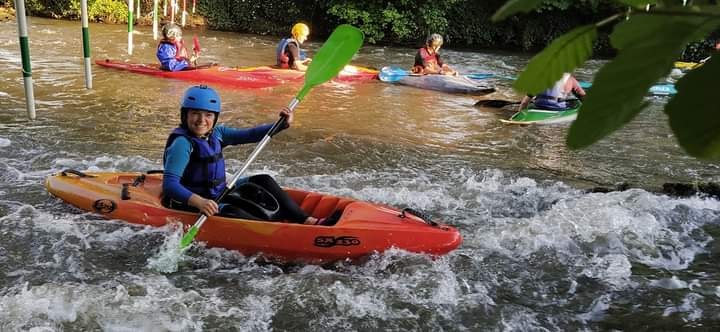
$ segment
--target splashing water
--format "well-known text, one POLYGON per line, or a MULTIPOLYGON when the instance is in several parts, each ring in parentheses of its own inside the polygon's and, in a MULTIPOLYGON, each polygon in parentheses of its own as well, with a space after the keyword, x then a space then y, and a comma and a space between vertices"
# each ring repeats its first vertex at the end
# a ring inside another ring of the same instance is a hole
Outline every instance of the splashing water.
POLYGON ((181 249, 180 242, 183 235, 182 227, 178 226, 179 227, 173 227, 173 231, 167 236, 164 242, 156 254, 148 259, 147 267, 155 271, 163 273, 172 273, 177 271, 179 265, 184 259, 185 253, 192 245, 181 249))

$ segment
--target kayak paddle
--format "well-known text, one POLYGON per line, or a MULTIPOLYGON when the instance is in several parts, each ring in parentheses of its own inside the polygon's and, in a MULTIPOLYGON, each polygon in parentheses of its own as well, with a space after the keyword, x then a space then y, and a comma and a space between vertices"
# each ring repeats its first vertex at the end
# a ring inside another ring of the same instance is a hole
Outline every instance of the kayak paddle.
MULTIPOLYGON (((649 91, 648 89, 649 94, 659 96, 663 96, 674 95, 678 93, 673 83, 659 83, 650 87, 649 91)), ((579 85, 584 89, 588 89, 592 88, 592 82, 583 81, 579 81, 579 85)))
POLYGON ((194 35, 193 38, 193 50, 196 57, 196 58, 194 61, 194 66, 197 67, 197 56, 198 58, 201 50, 199 42, 197 35, 194 35))
MULTIPOLYGON (((405 77, 410 76, 422 76, 422 74, 415 74, 396 66, 386 66, 381 69, 378 76, 380 80, 384 82, 395 82, 400 80, 405 77)), ((460 75, 471 79, 478 80, 486 79, 491 78, 499 78, 512 80, 516 79, 513 77, 501 76, 490 73, 471 73, 469 74, 464 74, 460 75)))
MULTIPOLYGON (((305 81, 303 86, 296 96, 291 101, 288 107, 291 113, 312 88, 329 80, 336 76, 349 62, 362 45, 364 37, 360 30, 352 26, 344 24, 337 27, 316 54, 305 73, 305 81)), ((229 192, 233 189, 237 181, 268 143, 273 135, 285 127, 286 117, 280 117, 254 149, 241 168, 233 177, 216 201, 220 201, 229 192)), ((181 239, 180 248, 183 249, 190 245, 208 216, 201 214, 195 223, 181 239)))
POLYGON ((384 82, 395 82, 407 76, 420 76, 420 74, 414 74, 408 71, 396 66, 384 66, 380 71, 378 75, 380 80, 384 82))
POLYGON ((522 103, 519 101, 497 100, 493 99, 489 99, 487 100, 480 100, 476 102, 474 106, 492 108, 502 108, 506 106, 512 105, 516 105, 522 103))

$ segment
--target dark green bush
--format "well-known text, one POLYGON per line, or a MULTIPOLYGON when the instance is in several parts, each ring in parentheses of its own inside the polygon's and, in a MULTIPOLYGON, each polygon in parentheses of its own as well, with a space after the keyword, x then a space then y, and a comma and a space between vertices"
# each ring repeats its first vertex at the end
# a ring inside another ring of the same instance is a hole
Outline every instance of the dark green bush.
MULTIPOLYGON (((252 1, 234 0, 214 0, 197 2, 198 10, 207 20, 208 24, 212 29, 262 34, 283 35, 289 34, 291 28, 294 23, 301 21, 308 23, 312 22, 312 7, 305 3, 314 3, 310 1, 281 1, 269 0, 265 1, 259 0, 252 1)), ((313 31, 317 28, 310 24, 313 31)))
POLYGON ((127 23, 128 7, 125 2, 116 0, 96 0, 88 3, 88 16, 95 21, 101 21, 111 23, 127 23))
MULTIPOLYGON (((322 40, 339 24, 350 23, 360 28, 365 34, 367 43, 419 46, 428 34, 435 32, 445 36, 447 47, 475 49, 479 48, 530 51, 540 50, 556 37, 577 26, 595 22, 621 10, 617 2, 608 0, 545 0, 537 11, 512 17, 497 23, 490 22, 490 18, 506 0, 320 0, 281 1, 277 0, 207 0, 197 2, 197 14, 205 17, 211 29, 280 36, 288 36, 293 23, 302 22, 309 23, 311 30, 311 39, 322 40)), ((79 17, 79 0, 26 0, 27 11, 32 15, 75 19, 79 17)), ((92 20, 119 23, 127 23, 127 2, 123 0, 89 0, 89 14, 92 20)), ((601 32, 595 47, 596 54, 609 55, 612 51, 607 38, 608 31, 601 32)), ((143 15, 149 15, 152 9, 153 0, 141 0, 143 15)), ((12 0, 0 0, 12 7, 12 0)))

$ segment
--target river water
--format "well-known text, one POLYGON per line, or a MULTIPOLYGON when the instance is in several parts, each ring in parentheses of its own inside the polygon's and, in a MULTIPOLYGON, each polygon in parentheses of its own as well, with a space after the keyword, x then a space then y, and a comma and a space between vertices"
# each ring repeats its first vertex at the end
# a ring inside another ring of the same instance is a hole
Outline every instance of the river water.
MULTIPOLYGON (((664 182, 719 181, 719 164, 696 160, 683 154, 670 131, 662 108, 667 99, 650 98, 650 107, 626 127, 585 151, 570 151, 563 145, 567 126, 506 127, 497 120, 510 116, 511 111, 474 108, 475 99, 376 82, 350 85, 333 83, 315 88, 297 110, 294 127, 275 137, 249 171, 271 173, 282 184, 397 206, 419 208, 459 228, 465 241, 457 251, 438 259, 394 250, 355 265, 343 262, 327 266, 270 264, 223 249, 193 248, 174 274, 153 271, 147 263, 173 233, 169 229, 132 226, 79 211, 48 195, 42 184, 46 176, 66 168, 101 171, 161 169, 161 151, 168 132, 179 122, 178 101, 189 84, 93 67, 94 89, 84 89, 80 23, 29 18, 31 50, 38 119, 29 122, 26 117, 16 23, 0 21, 0 323, 0 331, 296 331, 300 330, 399 331, 507 331, 719 329, 720 325, 720 280, 718 273, 720 202, 700 197, 674 198, 653 192, 664 182), (640 189, 606 193, 586 193, 586 188, 625 182, 640 189)), ((262 65, 272 61, 275 38, 188 28, 186 38, 197 34, 206 52, 203 60, 230 66, 262 65)), ((239 127, 272 122, 300 87, 296 85, 260 90, 219 89, 223 99, 222 122, 239 127)), ((138 27, 133 56, 126 55, 126 27, 118 25, 91 25, 92 57, 153 63, 156 44, 149 27, 138 27)), ((527 55, 444 50, 445 60, 461 71, 513 75, 529 60, 527 55)), ((390 64, 411 66, 414 50, 365 46, 352 63, 378 68, 390 64)), ((231 173, 239 168, 253 146, 226 148, 231 173)), ((577 72, 580 78, 589 79, 601 63, 593 60, 577 72)), ((310 54, 321 45, 316 41, 307 45, 310 54)), ((496 82, 501 89, 509 92, 507 82, 496 82)))

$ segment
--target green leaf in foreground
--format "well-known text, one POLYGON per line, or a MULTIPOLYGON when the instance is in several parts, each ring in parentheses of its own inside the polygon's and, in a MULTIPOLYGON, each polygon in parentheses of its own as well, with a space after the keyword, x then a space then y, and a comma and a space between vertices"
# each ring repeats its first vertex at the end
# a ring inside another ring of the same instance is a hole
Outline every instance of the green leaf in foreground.
POLYGON ((491 21, 496 22, 502 20, 517 13, 522 12, 527 12, 537 8, 541 4, 543 0, 509 0, 492 16, 491 21))
POLYGON ((562 73, 571 72, 589 58, 592 52, 592 47, 597 35, 597 31, 594 24, 579 27, 572 30, 554 40, 548 47, 531 59, 527 66, 522 72, 513 86, 516 90, 532 94, 536 94, 551 86, 562 77, 562 73))
POLYGON ((618 129, 631 120, 645 107, 643 100, 650 87, 669 72, 677 56, 692 36, 701 32, 707 34, 713 29, 707 18, 689 17, 672 19, 664 17, 645 15, 637 15, 618 25, 611 36, 612 42, 620 51, 615 59, 601 68, 595 77, 592 90, 588 94, 584 104, 578 115, 578 119, 570 127, 567 139, 568 146, 573 149, 582 148, 590 145, 618 129))
POLYGON ((718 76, 720 78, 720 58, 716 55, 703 66, 690 72, 675 85, 679 93, 671 99, 666 106, 665 111, 669 117, 669 123, 681 146, 692 156, 707 159, 720 159, 720 105, 717 101, 718 76))

